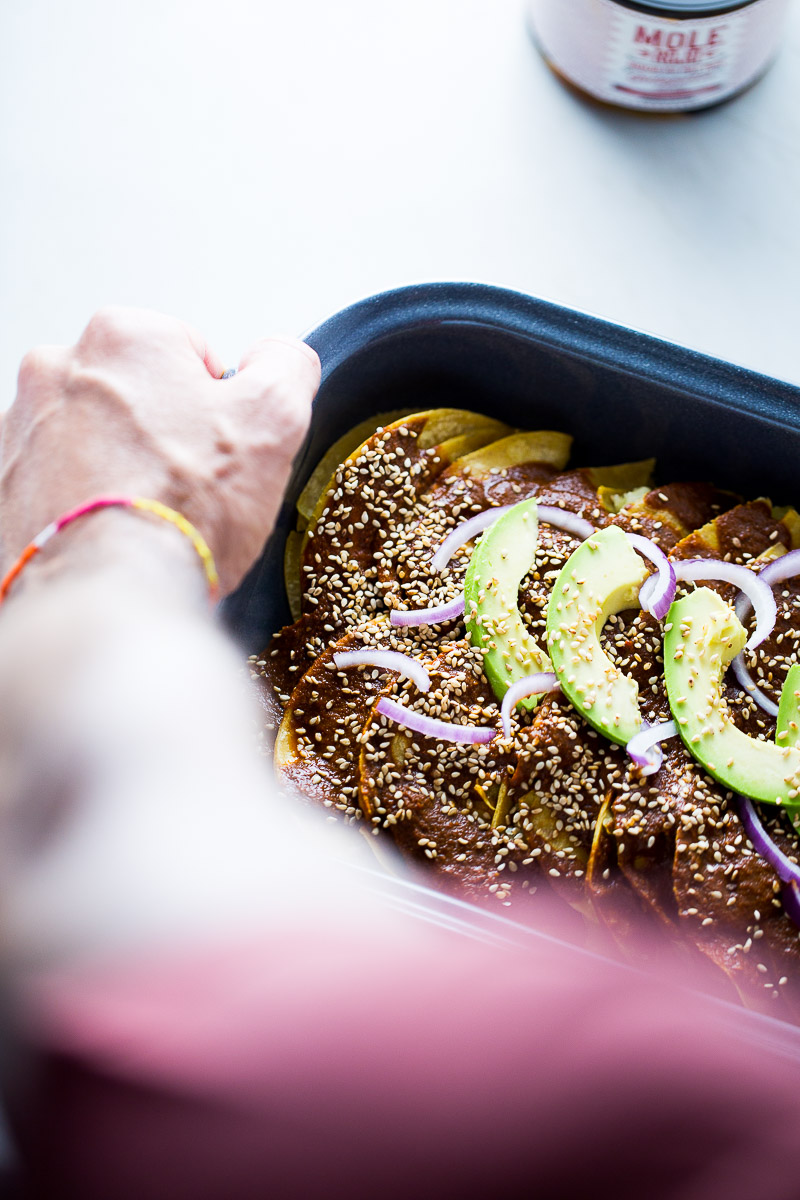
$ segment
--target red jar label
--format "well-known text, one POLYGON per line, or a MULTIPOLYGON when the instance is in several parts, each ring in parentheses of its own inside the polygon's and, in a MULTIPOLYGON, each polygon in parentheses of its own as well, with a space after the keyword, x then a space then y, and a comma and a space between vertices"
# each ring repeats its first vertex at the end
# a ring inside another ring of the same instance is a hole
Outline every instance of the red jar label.
POLYGON ((716 17, 678 19, 638 13, 609 0, 531 0, 532 28, 547 59, 567 78, 597 98, 618 105, 648 111, 684 111, 720 102, 755 80, 768 65, 777 48, 788 0, 757 0, 745 8, 716 17))

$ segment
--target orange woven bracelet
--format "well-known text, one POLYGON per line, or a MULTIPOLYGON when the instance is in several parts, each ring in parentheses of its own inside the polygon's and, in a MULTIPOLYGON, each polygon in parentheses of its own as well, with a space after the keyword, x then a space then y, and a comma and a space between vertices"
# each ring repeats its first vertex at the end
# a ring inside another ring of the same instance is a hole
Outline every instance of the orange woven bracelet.
POLYGON ((64 514, 43 529, 25 549, 0 583, 0 603, 5 599, 12 584, 27 564, 51 538, 72 522, 94 511, 110 507, 127 507, 149 512, 173 525, 189 539, 202 562, 209 585, 211 602, 215 601, 218 593, 219 581, 214 559, 206 542, 194 526, 181 514, 158 501, 139 497, 100 496, 95 498, 64 514))

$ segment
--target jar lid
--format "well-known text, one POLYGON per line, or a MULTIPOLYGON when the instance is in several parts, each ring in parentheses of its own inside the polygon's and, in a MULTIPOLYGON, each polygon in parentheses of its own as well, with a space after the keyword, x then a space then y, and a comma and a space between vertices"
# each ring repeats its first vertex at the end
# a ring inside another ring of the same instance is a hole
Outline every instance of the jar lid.
POLYGON ((745 7, 747 2, 752 2, 752 0, 639 0, 641 7, 654 10, 659 10, 672 13, 679 12, 689 12, 694 15, 699 15, 705 12, 722 12, 739 7, 745 7))

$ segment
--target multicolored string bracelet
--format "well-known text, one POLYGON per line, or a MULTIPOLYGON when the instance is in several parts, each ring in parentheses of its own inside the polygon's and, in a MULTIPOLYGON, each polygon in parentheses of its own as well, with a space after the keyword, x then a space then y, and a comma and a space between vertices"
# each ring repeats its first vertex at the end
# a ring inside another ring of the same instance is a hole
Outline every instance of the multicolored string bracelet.
POLYGON ((92 512, 109 507, 126 507, 148 512, 172 524, 189 539, 202 562, 209 585, 211 603, 215 601, 218 592, 219 580, 213 557, 207 544, 196 528, 181 514, 158 501, 139 497, 99 496, 64 514, 44 528, 25 549, 0 583, 0 604, 5 599, 11 585, 27 564, 44 546, 54 536, 74 521, 92 512))

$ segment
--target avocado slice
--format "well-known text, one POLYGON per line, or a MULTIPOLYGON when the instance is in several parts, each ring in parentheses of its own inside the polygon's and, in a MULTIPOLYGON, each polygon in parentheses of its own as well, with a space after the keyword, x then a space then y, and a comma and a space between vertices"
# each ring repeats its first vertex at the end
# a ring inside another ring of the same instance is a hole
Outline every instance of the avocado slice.
POLYGON ((788 746, 800 746, 800 664, 796 663, 790 668, 780 695, 779 708, 776 721, 776 731, 775 742, 782 748, 788 746))
POLYGON ((665 679, 669 701, 681 737, 689 753, 723 786, 759 801, 800 808, 800 750, 793 742, 792 722, 797 727, 800 684, 796 667, 791 668, 781 695, 781 720, 776 744, 748 736, 734 725, 722 695, 722 679, 727 666, 744 647, 748 635, 732 609, 715 591, 702 587, 672 603, 665 626, 664 651, 665 679))
MULTIPOLYGON (((550 660, 528 631, 518 607, 519 587, 535 562, 538 539, 538 508, 536 499, 530 499, 515 506, 503 515, 481 536, 471 557, 465 583, 465 615, 467 631, 472 643, 484 653, 484 670, 500 702, 512 683, 532 673, 550 670, 550 660)), ((530 710, 538 703, 540 696, 531 696, 519 703, 530 710)))
POLYGON ((576 709, 599 732, 616 743, 625 745, 642 727, 637 683, 618 669, 600 646, 599 636, 608 617, 624 609, 638 606, 638 593, 650 571, 618 526, 607 526, 581 544, 565 563, 553 588, 547 611, 547 643, 551 659, 562 689, 576 709))

